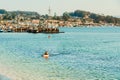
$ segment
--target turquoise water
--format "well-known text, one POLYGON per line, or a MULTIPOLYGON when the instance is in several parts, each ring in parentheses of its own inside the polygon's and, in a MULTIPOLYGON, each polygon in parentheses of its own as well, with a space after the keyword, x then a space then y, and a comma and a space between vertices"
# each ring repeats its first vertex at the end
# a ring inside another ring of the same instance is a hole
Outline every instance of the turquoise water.
POLYGON ((6 66, 6 73, 11 74, 16 77, 16 80, 120 80, 120 28, 116 27, 96 27, 88 28, 84 27, 82 28, 77 27, 75 28, 62 28, 59 30, 64 31, 65 31, 65 33, 57 34, 40 34, 20 33, 0 33, 0 65, 2 65, 6 66), (47 60, 41 57, 41 55, 46 51, 48 51, 51 57, 47 60), (52 38, 48 39, 48 35, 52 36, 50 37, 52 38))

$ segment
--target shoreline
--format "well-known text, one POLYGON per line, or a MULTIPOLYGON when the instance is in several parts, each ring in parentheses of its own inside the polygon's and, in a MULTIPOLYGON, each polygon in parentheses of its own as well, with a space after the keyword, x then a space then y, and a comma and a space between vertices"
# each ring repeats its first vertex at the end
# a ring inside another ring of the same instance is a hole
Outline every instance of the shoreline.
POLYGON ((5 76, 0 74, 0 80, 12 80, 10 79, 9 78, 5 76))
POLYGON ((8 69, 5 65, 0 64, 0 80, 20 80, 22 79, 17 79, 17 75, 16 77, 15 75, 14 73, 13 75, 14 71, 11 71, 9 67, 8 69))
MULTIPOLYGON (((12 32, 3 31, 2 29, 2 32, 0 28, 0 33, 32 33, 36 34, 37 33, 49 34, 53 34, 62 33, 66 33, 62 31, 52 32, 47 31, 49 32, 37 32, 37 30, 34 32, 30 32, 24 31, 20 32, 10 31, 12 32)), ((106 28, 109 27, 107 28, 111 27, 120 28, 120 26, 94 26, 88 25, 90 26, 79 26, 73 27, 67 26, 69 27, 65 26, 67 27, 57 27, 60 28, 97 28, 95 27, 104 28, 102 27, 106 28)))
POLYGON ((47 77, 43 76, 39 77, 41 76, 35 76, 37 77, 31 76, 30 75, 26 73, 26 75, 24 74, 19 74, 19 72, 16 72, 18 71, 11 69, 13 68, 7 67, 4 65, 0 64, 0 80, 47 80, 47 77), (24 77, 24 75, 25 75, 25 76, 24 77))

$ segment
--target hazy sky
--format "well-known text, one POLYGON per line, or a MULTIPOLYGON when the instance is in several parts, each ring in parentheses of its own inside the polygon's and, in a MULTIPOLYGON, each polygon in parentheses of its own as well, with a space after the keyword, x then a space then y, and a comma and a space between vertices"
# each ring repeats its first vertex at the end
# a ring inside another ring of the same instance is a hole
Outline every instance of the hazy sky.
POLYGON ((120 16, 120 0, 0 0, 0 7, 1 9, 5 9, 10 11, 15 10, 36 11, 40 13, 41 14, 47 14, 48 12, 49 4, 51 8, 51 12, 53 15, 55 11, 58 14, 56 15, 60 15, 64 12, 67 11, 69 12, 70 10, 70 12, 75 10, 78 9, 92 12, 101 14, 110 15, 116 16, 120 16))

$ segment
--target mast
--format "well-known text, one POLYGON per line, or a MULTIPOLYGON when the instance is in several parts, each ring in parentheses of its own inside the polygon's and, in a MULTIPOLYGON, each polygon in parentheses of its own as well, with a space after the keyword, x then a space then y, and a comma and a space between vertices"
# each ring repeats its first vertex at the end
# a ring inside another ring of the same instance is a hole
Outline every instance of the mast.
POLYGON ((48 11, 48 16, 51 16, 51 10, 50 5, 48 11))

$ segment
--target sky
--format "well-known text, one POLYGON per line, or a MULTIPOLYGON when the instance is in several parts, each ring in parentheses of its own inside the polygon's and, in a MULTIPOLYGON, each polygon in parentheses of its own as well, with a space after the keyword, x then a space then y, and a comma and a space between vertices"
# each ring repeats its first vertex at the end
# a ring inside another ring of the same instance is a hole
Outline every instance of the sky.
POLYGON ((51 11, 52 16, 55 12, 58 15, 62 15, 64 11, 65 12, 73 12, 75 10, 79 10, 77 9, 87 11, 99 14, 109 15, 116 16, 120 16, 120 0, 0 0, 0 9, 4 9, 8 11, 22 10, 23 11, 35 11, 39 13, 40 14, 48 14, 48 10, 50 5, 51 11))

